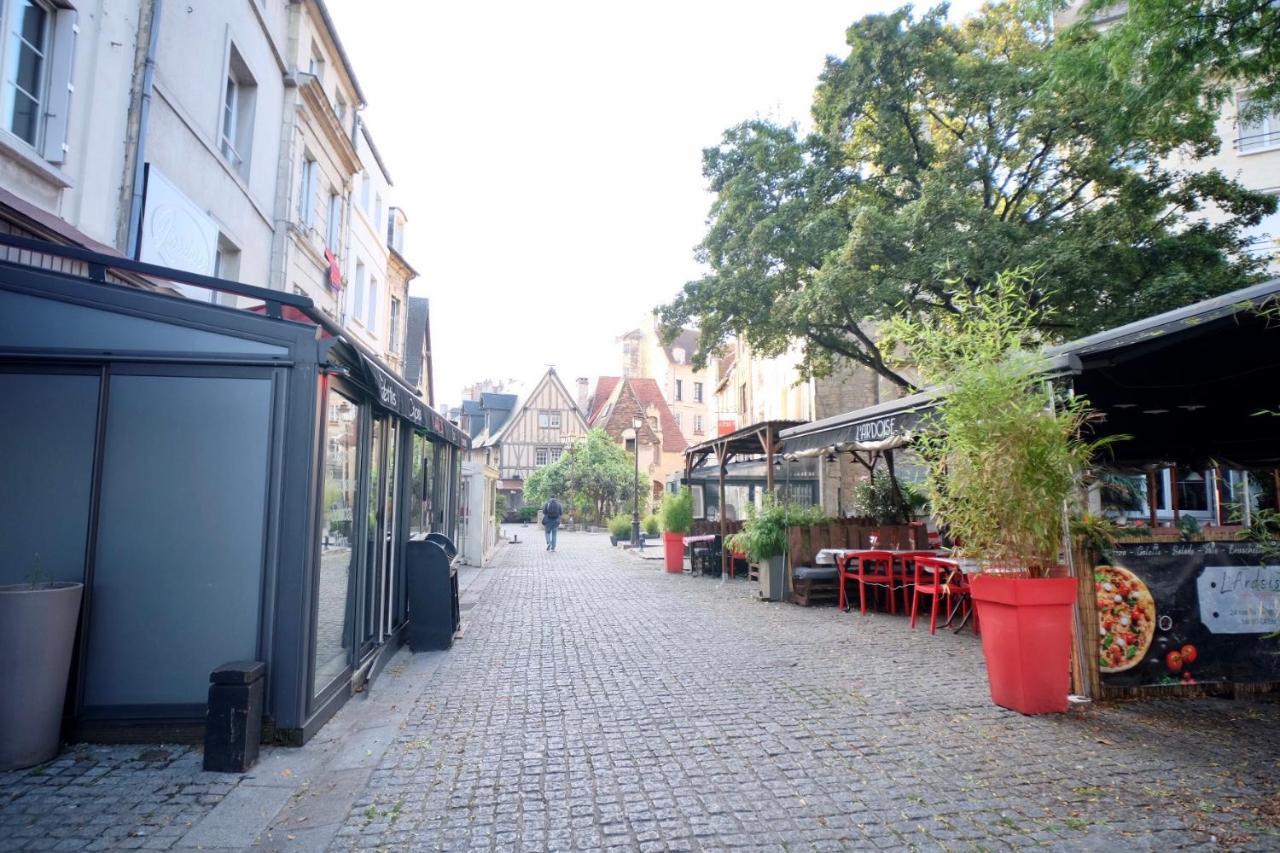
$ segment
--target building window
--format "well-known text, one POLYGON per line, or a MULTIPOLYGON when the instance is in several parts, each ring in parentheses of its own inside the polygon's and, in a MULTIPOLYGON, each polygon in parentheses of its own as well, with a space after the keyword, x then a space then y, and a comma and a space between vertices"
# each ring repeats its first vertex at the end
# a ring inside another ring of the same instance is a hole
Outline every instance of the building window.
POLYGON ((561 412, 557 410, 543 410, 538 413, 538 427, 544 429, 561 429, 561 412))
POLYGON ((308 69, 309 73, 323 83, 325 64, 323 56, 313 41, 311 47, 311 52, 308 69))
POLYGON ((348 106, 346 101, 340 94, 336 94, 335 97, 334 109, 340 123, 345 124, 348 106))
POLYGON ((703 415, 694 415, 694 434, 703 434, 703 415))
POLYGON ((400 321, 401 305, 399 300, 395 297, 391 297, 390 304, 390 315, 388 335, 388 351, 398 356, 401 355, 399 334, 400 330, 400 321))
POLYGON ((220 234, 218 238, 214 261, 214 277, 233 281, 238 280, 241 254, 240 249, 224 236, 220 234))
POLYGON ((377 330, 376 328, 378 313, 378 283, 375 277, 370 276, 369 281, 368 306, 368 312, 364 323, 366 327, 372 334, 376 334, 377 330))
POLYGON ((304 155, 301 167, 299 190, 298 215, 300 224, 308 228, 314 226, 315 206, 315 200, 319 171, 317 162, 308 155, 304 155))
POLYGON ((362 174, 361 179, 361 205, 367 214, 370 208, 371 180, 367 172, 362 174))
POLYGON ((374 223, 375 232, 380 232, 382 229, 382 220, 383 202, 380 193, 375 195, 375 210, 373 223, 374 223))
POLYGON ((747 410, 747 388, 746 383, 742 383, 739 388, 739 413, 745 415, 747 410))
POLYGON ((47 78, 52 10, 43 4, 29 0, 20 0, 10 4, 10 17, 6 62, 5 91, 8 126, 12 132, 34 147, 39 145, 39 136, 47 89, 47 78))
POLYGON ((683 400, 683 381, 676 378, 675 383, 674 400, 678 402, 683 400))
POLYGON ((677 427, 683 429, 682 417, 682 413, 678 412, 673 413, 673 414, 677 427))
POLYGON ((363 312, 366 298, 365 287, 366 270, 363 263, 357 259, 355 270, 355 283, 352 295, 353 303, 352 314, 355 319, 363 323, 364 319, 363 312))
POLYGON ((535 465, 538 467, 542 467, 547 465, 549 461, 549 449, 545 447, 539 447, 535 449, 535 465))
POLYGON ((703 403, 703 383, 699 382, 695 382, 693 387, 694 389, 694 402, 699 403, 703 403))
POLYGON ((336 255, 339 251, 342 215, 342 199, 338 192, 331 191, 329 197, 326 243, 327 248, 336 255))
MULTIPOLYGON (((1280 146, 1280 112, 1272 112, 1247 120, 1241 118, 1238 122, 1238 136, 1236 142, 1237 152, 1244 153, 1265 150, 1280 146)), ((1242 114, 1248 110, 1252 103, 1247 96, 1240 96, 1239 101, 1239 113, 1242 114)))
POLYGON ((229 53, 224 94, 220 146, 221 153, 230 165, 242 174, 246 172, 251 152, 254 109, 256 98, 256 83, 239 53, 233 45, 229 53))
POLYGON ((56 8, 44 0, 12 0, 0 3, 0 19, 4 25, 0 49, 3 89, 0 107, 3 111, 3 127, 32 147, 48 161, 58 163, 65 161, 68 113, 70 104, 72 63, 75 51, 76 11, 68 8, 56 8))

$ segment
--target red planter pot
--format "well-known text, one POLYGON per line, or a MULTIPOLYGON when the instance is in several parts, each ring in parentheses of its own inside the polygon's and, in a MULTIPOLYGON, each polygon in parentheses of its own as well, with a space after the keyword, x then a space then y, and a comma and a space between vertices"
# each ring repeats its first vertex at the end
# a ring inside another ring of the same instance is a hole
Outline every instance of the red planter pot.
POLYGON ((992 698, 995 704, 1026 714, 1060 713, 1067 710, 1070 684, 1070 662, 1072 615, 1077 595, 1077 580, 1071 577, 1034 579, 979 574, 971 582, 972 597, 976 603, 992 698))
POLYGON ((684 533, 664 531, 662 535, 664 544, 665 566, 667 572, 678 573, 683 572, 684 554, 684 533))

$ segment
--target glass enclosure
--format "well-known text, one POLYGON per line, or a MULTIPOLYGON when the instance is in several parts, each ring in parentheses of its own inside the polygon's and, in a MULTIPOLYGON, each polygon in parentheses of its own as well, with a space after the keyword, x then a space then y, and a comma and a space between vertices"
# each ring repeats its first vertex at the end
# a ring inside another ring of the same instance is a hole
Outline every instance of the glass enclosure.
POLYGON ((315 658, 312 695, 318 695, 346 670, 351 657, 353 625, 348 604, 351 580, 355 567, 354 528, 358 478, 360 407, 343 393, 331 390, 326 401, 326 446, 322 498, 321 537, 315 630, 315 658))

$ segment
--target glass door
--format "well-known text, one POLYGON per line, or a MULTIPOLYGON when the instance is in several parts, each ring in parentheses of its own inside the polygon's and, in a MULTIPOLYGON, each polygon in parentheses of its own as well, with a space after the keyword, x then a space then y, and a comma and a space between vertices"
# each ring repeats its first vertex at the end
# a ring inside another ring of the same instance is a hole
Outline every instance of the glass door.
POLYGON ((401 534, 398 528, 400 498, 398 487, 398 479, 401 430, 399 420, 388 421, 386 454, 383 467, 384 490, 380 522, 382 527, 381 576, 379 603, 380 641, 389 636, 395 621, 394 595, 399 582, 397 566, 399 555, 398 543, 401 534))
POLYGON ((382 532, 383 526, 383 492, 385 473, 385 454, 388 420, 385 416, 374 416, 372 420, 365 494, 365 511, 362 555, 363 559, 359 657, 363 658, 374 646, 378 640, 381 573, 383 562, 382 532))

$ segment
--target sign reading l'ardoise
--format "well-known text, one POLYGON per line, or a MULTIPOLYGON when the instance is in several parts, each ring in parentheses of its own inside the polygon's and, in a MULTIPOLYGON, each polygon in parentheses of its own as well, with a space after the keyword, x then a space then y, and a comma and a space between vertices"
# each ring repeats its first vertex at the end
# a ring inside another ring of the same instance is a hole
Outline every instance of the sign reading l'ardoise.
POLYGON ((855 441, 860 442, 866 442, 879 441, 894 436, 897 432, 898 417, 894 415, 872 421, 857 424, 855 428, 855 441))

